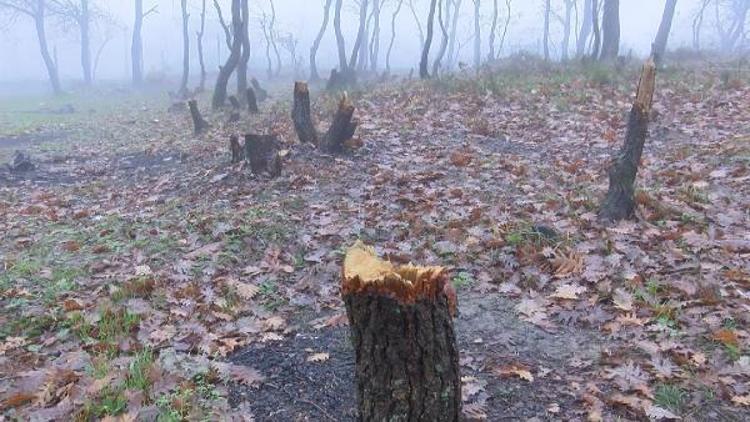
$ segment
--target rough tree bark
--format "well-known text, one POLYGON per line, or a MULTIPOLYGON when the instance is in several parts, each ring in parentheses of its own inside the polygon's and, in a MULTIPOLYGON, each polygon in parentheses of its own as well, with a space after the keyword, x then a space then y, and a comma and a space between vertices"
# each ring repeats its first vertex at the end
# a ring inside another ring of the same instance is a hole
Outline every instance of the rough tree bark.
POLYGON ((242 0, 232 0, 232 26, 234 34, 230 54, 224 66, 220 66, 219 73, 215 87, 212 102, 213 109, 223 107, 226 100, 227 94, 227 85, 231 76, 239 62, 242 48, 242 38, 238 35, 241 33, 243 26, 241 15, 241 4, 242 0))
POLYGON ((655 87, 656 65, 651 57, 643 67, 635 100, 630 113, 627 129, 625 142, 618 157, 609 172, 609 189, 606 197, 599 211, 599 218, 605 222, 613 222, 634 217, 635 213, 634 186, 645 142, 648 132, 649 116, 651 109, 655 87))
POLYGON ((328 26, 329 21, 330 9, 333 0, 326 0, 324 7, 324 18, 320 29, 310 49, 310 77, 311 81, 316 82, 320 80, 320 76, 318 72, 316 60, 317 52, 320 46, 320 44, 328 26))
POLYGON ((182 27, 183 43, 183 65, 181 83, 178 93, 184 98, 187 98, 188 94, 188 83, 189 77, 190 55, 189 16, 187 9, 187 0, 181 0, 182 27))
POLYGON ((677 0, 667 0, 661 22, 654 42, 652 54, 658 68, 666 51, 667 44, 675 11, 677 0))
POLYGON ((294 92, 293 96, 294 100, 292 114, 292 118, 297 135, 301 143, 310 143, 314 145, 318 145, 318 134, 311 116, 310 101, 310 96, 308 86, 305 82, 296 82, 294 88, 294 92))
POLYGON ((276 135, 267 135, 247 134, 245 137, 245 157, 249 162, 253 173, 258 174, 266 173, 272 177, 276 177, 280 176, 282 168, 282 162, 280 154, 280 144, 276 135))
POLYGON ((391 69, 391 64, 390 60, 394 43, 396 36, 396 20, 400 12, 403 5, 404 0, 398 0, 397 6, 392 16, 391 25, 391 37, 386 55, 386 73, 390 75, 391 69))
POLYGON ((248 107, 249 112, 253 114, 259 113, 258 103, 255 91, 252 87, 248 87, 246 91, 246 99, 248 107))
POLYGON ((205 89, 205 85, 206 79, 207 74, 205 65, 203 45, 203 39, 205 31, 206 2, 206 0, 202 0, 201 19, 200 30, 196 32, 197 42, 197 49, 200 68, 200 81, 198 90, 202 93, 205 89))
POLYGON ((197 105, 197 100, 189 100, 188 103, 189 108, 194 127, 194 132, 196 135, 202 133, 210 127, 209 123, 203 118, 197 105))
POLYGON ((459 356, 453 324, 456 306, 455 293, 450 284, 445 269, 438 267, 396 266, 377 257, 373 249, 358 242, 347 252, 344 263, 341 290, 350 324, 351 341, 355 350, 355 371, 360 421, 459 422, 461 412, 461 386, 459 370, 459 356))
POLYGON ((583 16, 583 20, 577 42, 576 49, 576 58, 582 58, 586 52, 586 47, 592 31, 593 21, 592 0, 585 0, 584 3, 583 16))
POLYGON ((602 27, 603 31, 602 47, 600 60, 604 61, 613 60, 618 57, 620 40, 620 21, 619 12, 620 4, 619 0, 604 0, 603 13, 603 20, 602 27))
POLYGON ((345 146, 345 142, 351 139, 354 135, 358 122, 353 119, 355 108, 349 100, 345 93, 340 101, 336 112, 334 116, 330 127, 320 144, 321 149, 330 153, 339 153, 343 151, 345 146))
POLYGON ((437 4, 437 0, 431 0, 428 18, 427 27, 427 33, 424 46, 422 53, 420 64, 420 79, 427 79, 430 77, 428 69, 429 52, 431 45, 433 36, 434 20, 436 9, 437 4))

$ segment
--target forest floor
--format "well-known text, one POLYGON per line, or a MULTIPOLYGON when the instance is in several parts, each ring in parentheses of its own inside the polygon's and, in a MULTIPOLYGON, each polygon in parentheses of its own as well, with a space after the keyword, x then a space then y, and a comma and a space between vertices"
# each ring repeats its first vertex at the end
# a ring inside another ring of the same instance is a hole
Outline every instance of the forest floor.
MULTIPOLYGON (((0 168, 0 420, 180 420, 186 418, 270 421, 354 421, 353 356, 339 292, 341 262, 345 249, 359 238, 393 261, 447 266, 460 297, 456 328, 461 353, 464 411, 467 420, 747 420, 750 416, 750 121, 750 82, 746 75, 694 66, 670 68, 659 74, 651 130, 638 180, 639 219, 607 228, 596 221, 597 206, 607 187, 606 169, 624 138, 624 126, 638 78, 636 67, 618 73, 598 67, 539 68, 531 62, 474 77, 460 76, 439 81, 384 83, 351 93, 361 124, 357 134, 364 146, 335 157, 298 143, 290 120, 291 84, 262 105, 261 115, 243 114, 240 122, 227 124, 228 114, 204 111, 212 130, 195 137, 186 111, 168 112, 167 98, 137 97, 119 106, 76 109, 70 116, 15 125, 7 106, 0 106, 0 163, 8 162, 16 149, 31 154, 37 169, 19 174, 0 168), (277 132, 288 150, 281 178, 253 177, 248 168, 229 163, 228 135, 252 132, 277 132)), ((313 109, 321 128, 326 127, 338 98, 313 91, 313 109)))

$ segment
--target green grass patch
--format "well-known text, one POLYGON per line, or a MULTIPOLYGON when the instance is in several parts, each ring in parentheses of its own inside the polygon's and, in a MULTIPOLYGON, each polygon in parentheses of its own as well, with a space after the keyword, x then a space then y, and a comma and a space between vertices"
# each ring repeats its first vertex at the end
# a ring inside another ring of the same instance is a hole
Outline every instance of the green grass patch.
POLYGON ((666 408, 674 412, 679 413, 682 409, 687 399, 687 394, 683 389, 676 385, 672 384, 661 383, 656 386, 654 393, 654 400, 655 404, 663 408, 666 408))

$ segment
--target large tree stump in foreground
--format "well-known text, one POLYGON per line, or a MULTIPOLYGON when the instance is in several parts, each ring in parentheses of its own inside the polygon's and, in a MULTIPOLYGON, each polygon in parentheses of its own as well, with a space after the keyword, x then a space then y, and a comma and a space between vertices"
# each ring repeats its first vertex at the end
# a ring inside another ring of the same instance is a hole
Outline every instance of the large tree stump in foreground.
POLYGON ((322 149, 328 152, 333 153, 343 152, 345 146, 345 142, 349 140, 353 137, 359 121, 353 120, 354 107, 349 100, 346 92, 342 97, 329 129, 321 143, 322 149))
POLYGON ((246 96, 248 107, 249 112, 253 114, 259 113, 258 103, 257 98, 255 92, 250 86, 246 91, 246 96))
POLYGON ((459 371, 459 358, 453 326, 455 311, 455 294, 442 267, 395 266, 378 258, 373 249, 358 242, 347 253, 343 268, 342 293, 350 323, 351 338, 356 354, 356 377, 360 421, 369 422, 393 421, 458 422, 461 408, 461 385, 459 371))
POLYGON ((637 95, 631 110, 628 123, 625 142, 618 157, 609 172, 609 190, 599 212, 600 220, 607 222, 613 222, 634 217, 636 206, 634 195, 634 185, 648 132, 649 116, 651 110, 655 85, 656 68, 653 58, 650 58, 643 67, 637 91, 637 95))
POLYGON ((205 131, 210 127, 209 123, 203 118, 198 108, 196 100, 189 100, 188 104, 194 127, 195 134, 199 134, 205 131))
POLYGON ((281 175, 282 162, 280 152, 280 144, 276 135, 267 135, 247 134, 245 137, 245 159, 249 161, 253 173, 258 174, 267 173, 272 177, 277 177, 281 175))
POLYGON ((295 82, 294 91, 294 101, 292 113, 292 118, 297 135, 301 143, 310 143, 314 145, 318 145, 318 134, 311 116, 310 101, 310 96, 307 83, 303 82, 295 82))

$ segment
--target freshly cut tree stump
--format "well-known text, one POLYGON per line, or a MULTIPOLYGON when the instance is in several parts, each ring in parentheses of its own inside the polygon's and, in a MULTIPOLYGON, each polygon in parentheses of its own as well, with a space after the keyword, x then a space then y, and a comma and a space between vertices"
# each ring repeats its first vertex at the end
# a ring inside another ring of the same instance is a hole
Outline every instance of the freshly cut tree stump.
POLYGON ((210 126, 208 122, 203 118, 198 108, 196 100, 189 100, 188 103, 194 127, 195 134, 199 134, 207 130, 210 126))
POLYGON ((247 88, 246 93, 247 102, 249 111, 250 113, 255 114, 259 113, 258 103, 257 98, 255 92, 252 88, 247 88))
POLYGON ((229 100, 231 104, 233 109, 239 110, 241 107, 241 105, 237 97, 233 95, 229 97, 229 100))
POLYGON ((458 422, 461 411, 461 385, 459 371, 459 356, 453 324, 456 308, 456 296, 443 267, 396 266, 377 257, 373 249, 358 241, 347 253, 343 266, 342 293, 350 323, 351 339, 356 355, 356 372, 359 421, 370 422, 395 421, 458 422))
POLYGON ((232 163, 235 164, 241 162, 245 157, 245 152, 242 146, 240 145, 238 135, 230 135, 230 149, 232 156, 232 163))
POLYGON ((249 162, 253 173, 258 174, 267 173, 272 177, 277 177, 281 175, 282 162, 280 152, 280 144, 276 135, 267 135, 247 134, 245 137, 245 157, 249 162))
POLYGON ((311 116, 310 101, 310 96, 307 83, 303 82, 295 82, 294 91, 294 101, 292 113, 292 118, 297 135, 301 143, 310 143, 314 145, 318 145, 318 134, 311 116))
POLYGON ((649 116, 652 106, 655 87, 656 68, 654 60, 650 58, 643 67, 637 91, 637 95, 631 110, 627 127, 625 142, 609 173, 609 189, 606 197, 599 211, 599 218, 605 222, 614 222, 635 217, 636 204, 634 197, 634 185, 648 132, 649 116))
POLYGON ((251 80, 251 84, 255 92, 257 98, 257 102, 261 103, 267 99, 268 95, 267 91, 263 89, 257 79, 253 77, 251 80))
POLYGON ((345 146, 345 142, 351 139, 354 135, 358 124, 358 120, 353 120, 353 116, 355 108, 350 102, 346 93, 344 93, 337 109, 330 127, 321 144, 322 149, 331 153, 338 153, 343 151, 345 146))

